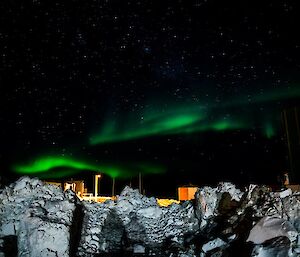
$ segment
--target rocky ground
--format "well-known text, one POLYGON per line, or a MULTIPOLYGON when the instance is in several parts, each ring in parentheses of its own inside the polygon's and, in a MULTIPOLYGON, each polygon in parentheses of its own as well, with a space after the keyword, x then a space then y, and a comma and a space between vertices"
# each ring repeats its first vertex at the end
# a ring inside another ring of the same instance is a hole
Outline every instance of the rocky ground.
POLYGON ((217 188, 203 187, 198 190, 194 201, 187 201, 180 204, 175 203, 167 207, 160 207, 157 203, 155 198, 149 198, 140 194, 137 190, 127 187, 122 192, 115 202, 107 201, 101 204, 80 201, 72 191, 63 192, 60 188, 45 184, 39 180, 23 177, 3 190, 0 194, 0 256, 14 256, 31 257, 56 256, 60 257, 71 256, 93 257, 100 256, 199 256, 204 257, 239 256, 276 257, 300 256, 300 194, 287 190, 280 192, 270 192, 266 187, 251 185, 243 192, 230 183, 220 183, 217 188))

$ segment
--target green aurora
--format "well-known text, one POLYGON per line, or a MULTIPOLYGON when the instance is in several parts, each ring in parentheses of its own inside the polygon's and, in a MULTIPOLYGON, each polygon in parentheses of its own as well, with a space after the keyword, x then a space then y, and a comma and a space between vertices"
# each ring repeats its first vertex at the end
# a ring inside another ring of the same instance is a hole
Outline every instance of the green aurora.
POLYGON ((61 169, 57 170, 49 170, 49 171, 36 174, 34 175, 42 179, 57 179, 71 177, 81 172, 79 171, 81 170, 69 169, 71 170, 65 169, 61 169))
POLYGON ((183 114, 173 115, 167 114, 167 116, 162 116, 154 119, 152 118, 147 118, 136 123, 130 124, 128 125, 133 128, 128 130, 126 128, 121 131, 116 130, 117 125, 118 125, 116 121, 108 121, 103 128, 100 134, 96 135, 91 138, 90 143, 93 145, 101 143, 106 143, 124 141, 152 136, 157 135, 162 135, 171 134, 175 131, 181 130, 185 128, 191 127, 203 118, 201 117, 203 116, 192 113, 190 114, 183 114))
POLYGON ((267 122, 264 127, 264 133, 266 137, 270 139, 271 138, 276 135, 275 130, 273 124, 271 122, 267 122))
POLYGON ((19 173, 27 174, 32 173, 39 173, 43 172, 48 171, 51 169, 59 167, 64 167, 81 170, 88 170, 95 171, 99 170, 98 167, 94 166, 87 163, 64 157, 59 157, 45 156, 33 161, 28 165, 16 165, 14 168, 15 171, 19 173))
POLYGON ((174 109, 174 111, 158 115, 154 118, 145 116, 143 120, 136 122, 128 123, 128 127, 122 127, 117 120, 107 120, 99 134, 96 134, 90 138, 90 144, 92 145, 125 141, 130 140, 154 136, 160 136, 178 134, 186 134, 209 131, 221 131, 247 128, 248 125, 246 121, 236 119, 222 118, 212 121, 208 121, 204 112, 200 112, 201 109, 198 109, 199 112, 181 113, 180 110, 174 109))
MULTIPOLYGON (((219 104, 211 103, 204 105, 194 103, 183 106, 179 104, 175 105, 168 105, 168 108, 155 108, 158 110, 153 110, 141 114, 134 119, 125 114, 122 118, 109 118, 105 120, 99 132, 92 135, 89 139, 90 145, 113 143, 144 138, 154 136, 159 136, 179 134, 189 134, 210 131, 214 131, 218 132, 230 130, 252 129, 256 127, 255 122, 257 118, 252 116, 251 111, 261 104, 268 105, 278 101, 284 101, 288 99, 297 98, 300 96, 300 89, 295 86, 284 90, 280 89, 247 97, 243 96, 232 99, 219 104), (224 113, 230 113, 230 117, 225 117, 224 113), (126 122, 123 121, 125 115, 126 122)), ((271 114, 266 110, 259 118, 262 123, 257 125, 263 127, 263 134, 268 138, 275 136, 275 127, 278 123, 276 113, 271 114), (273 116, 266 124, 265 120, 266 116, 273 116)))
POLYGON ((35 175, 41 178, 63 177, 72 175, 82 171, 90 171, 96 173, 103 173, 113 178, 129 178, 135 176, 139 173, 146 174, 153 174, 166 172, 165 171, 164 167, 147 163, 119 164, 111 163, 95 164, 76 160, 72 158, 51 156, 41 156, 43 157, 34 160, 28 164, 20 165, 16 165, 12 168, 16 173, 24 175, 35 175))
MULTIPOLYGON (((279 90, 270 92, 263 95, 257 95, 252 98, 251 102, 242 97, 220 104, 218 107, 214 104, 201 105, 198 103, 183 105, 178 104, 173 106, 169 103, 168 108, 162 108, 162 105, 156 105, 157 110, 153 108, 140 114, 139 117, 133 117, 129 115, 118 118, 110 118, 105 120, 99 133, 95 133, 90 139, 90 145, 107 144, 145 138, 147 137, 199 133, 209 131, 221 132, 231 130, 253 129, 255 126, 262 128, 262 133, 266 138, 270 139, 276 135, 276 129, 278 125, 278 117, 267 111, 259 117, 255 117, 251 116, 251 110, 260 104, 266 104, 291 98, 300 96, 300 90, 296 88, 285 91, 279 90), (260 124, 254 122, 255 119, 260 120, 260 124), (231 113, 227 117, 225 113, 231 113)), ((96 162, 78 160, 73 157, 51 156, 44 155, 26 164, 13 166, 13 170, 17 173, 23 175, 33 175, 43 178, 53 178, 68 177, 83 171, 87 171, 96 173, 101 172, 113 178, 127 178, 135 176, 139 173, 146 174, 161 173, 165 172, 165 167, 160 166, 147 163, 119 164, 121 163, 103 161, 101 164, 96 162)))

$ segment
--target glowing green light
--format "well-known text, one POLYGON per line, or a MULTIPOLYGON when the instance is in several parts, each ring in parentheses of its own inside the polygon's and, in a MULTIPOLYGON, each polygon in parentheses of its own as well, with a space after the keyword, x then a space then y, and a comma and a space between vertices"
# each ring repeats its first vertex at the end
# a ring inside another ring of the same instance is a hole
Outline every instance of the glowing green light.
POLYGON ((41 158, 34 161, 28 165, 16 165, 14 168, 15 171, 22 174, 26 174, 44 172, 54 168, 61 167, 65 167, 82 170, 87 170, 98 171, 97 167, 86 163, 75 160, 70 158, 62 157, 54 157, 50 156, 50 157, 46 156, 41 158))
MULTIPOLYGON (((229 120, 214 121, 210 122, 206 121, 202 121, 199 115, 193 114, 179 115, 170 117, 160 116, 160 118, 153 119, 149 120, 141 125, 139 124, 131 124, 127 126, 133 129, 125 128, 121 130, 113 129, 110 125, 104 126, 105 129, 99 134, 91 138, 90 143, 93 144, 97 144, 117 142, 158 135, 187 134, 212 130, 213 131, 219 131, 245 128, 248 125, 244 122, 229 120), (108 126, 110 129, 108 130, 108 126)), ((117 122, 112 122, 109 124, 116 123, 117 122)))
POLYGON ((105 121, 99 133, 93 135, 90 139, 90 143, 91 145, 107 143, 118 142, 142 138, 159 135, 173 134, 192 126, 204 119, 206 115, 205 108, 199 105, 180 106, 180 105, 171 107, 170 104, 167 110, 161 107, 161 111, 148 111, 141 115, 139 120, 128 117, 125 123, 119 119, 109 119, 105 121))
POLYGON ((147 118, 143 121, 134 123, 132 124, 128 124, 128 128, 118 129, 117 122, 109 120, 103 127, 100 133, 91 137, 90 142, 92 145, 96 144, 116 142, 129 140, 158 135, 171 134, 180 129, 198 122, 203 118, 203 114, 199 113, 184 114, 180 114, 176 115, 168 113, 167 115, 157 115, 154 119, 154 117, 147 118))
MULTIPOLYGON (((285 89, 279 89, 262 92, 261 94, 246 95, 242 95, 234 99, 223 101, 219 103, 211 102, 204 105, 198 105, 194 103, 187 103, 186 106, 181 104, 171 104, 167 101, 163 104, 158 104, 152 103, 150 108, 135 117, 123 114, 121 118, 116 117, 105 120, 99 132, 90 137, 90 144, 92 145, 125 141, 132 140, 154 136, 159 136, 179 134, 188 134, 209 131, 223 131, 241 129, 252 129, 257 122, 257 117, 254 117, 248 109, 244 108, 236 109, 240 107, 251 104, 258 104, 265 103, 269 105, 276 101, 285 100, 300 97, 300 86, 291 86, 285 89), (222 120, 222 116, 229 117, 231 119, 222 120)), ((266 126, 266 133, 267 137, 271 137, 275 132, 271 125, 266 126)), ((258 127, 263 126, 265 121, 258 118, 260 123, 258 127)))
POLYGON ((41 179, 52 179, 57 178, 55 179, 70 177, 75 175, 79 173, 81 171, 77 170, 61 170, 57 171, 57 170, 55 171, 48 171, 36 174, 35 175, 41 179))
POLYGON ((160 173, 165 171, 162 167, 150 164, 144 163, 146 164, 140 163, 126 164, 106 163, 97 164, 86 162, 80 161, 70 158, 65 157, 45 156, 33 161, 26 165, 16 165, 13 167, 14 171, 20 174, 33 175, 38 176, 42 178, 56 178, 69 176, 77 173, 81 171, 85 171, 100 172, 108 175, 113 178, 126 178, 135 176, 139 173, 147 174, 148 173, 160 173))
POLYGON ((100 168, 101 172, 102 172, 109 175, 110 177, 115 178, 126 178, 130 176, 130 171, 125 167, 123 167, 115 165, 99 165, 102 167, 100 168))
POLYGON ((226 121, 222 121, 218 122, 212 125, 212 128, 215 130, 221 131, 229 129, 231 126, 230 122, 226 121))
POLYGON ((266 123, 264 129, 264 133, 266 137, 270 139, 271 138, 275 135, 275 130, 272 124, 273 123, 268 122, 270 123, 266 123))
POLYGON ((199 120, 199 117, 195 115, 186 115, 182 116, 177 116, 169 118, 167 118, 158 123, 159 131, 163 131, 171 129, 171 130, 176 129, 180 127, 182 127, 193 124, 199 120))
POLYGON ((222 121, 213 122, 215 123, 211 124, 211 129, 217 131, 222 131, 238 129, 243 129, 247 127, 247 123, 245 122, 241 122, 230 120, 220 120, 222 121))

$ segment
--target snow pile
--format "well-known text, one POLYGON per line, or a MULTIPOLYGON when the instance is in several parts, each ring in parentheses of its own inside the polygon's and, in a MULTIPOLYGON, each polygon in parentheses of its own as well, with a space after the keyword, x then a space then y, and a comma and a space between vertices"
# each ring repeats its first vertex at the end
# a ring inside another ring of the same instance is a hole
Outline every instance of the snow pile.
POLYGON ((70 233, 70 229, 73 219, 73 213, 75 209, 76 195, 71 191, 64 193, 60 188, 50 185, 46 185, 37 179, 31 179, 24 177, 15 183, 4 189, 0 197, 0 218, 1 222, 0 229, 0 237, 2 237, 14 235, 18 237, 18 252, 19 256, 69 256, 70 244, 71 240, 70 233))
POLYGON ((161 252, 163 248, 170 248, 183 249, 189 234, 194 235, 199 228, 199 224, 194 212, 194 208, 191 202, 187 202, 182 205, 174 204, 168 207, 160 207, 155 198, 149 198, 142 195, 138 191, 128 187, 125 188, 117 199, 116 203, 108 201, 103 204, 83 202, 84 216, 81 239, 78 254, 80 256, 87 256, 90 254, 95 254, 115 252, 124 249, 137 254, 153 251, 157 252, 161 252))
POLYGON ((137 213, 138 210, 143 209, 154 207, 153 212, 157 206, 158 206, 155 198, 153 197, 149 198, 139 193, 137 189, 133 189, 127 186, 126 186, 117 199, 117 212, 119 216, 122 220, 125 226, 129 224, 131 222, 132 218, 130 217, 132 213, 137 213))
POLYGON ((113 201, 107 201, 103 204, 91 202, 83 202, 84 217, 83 222, 80 244, 79 243, 78 254, 80 256, 89 256, 93 254, 97 254, 105 252, 116 252, 121 250, 122 237, 124 233, 123 225, 121 221, 118 217, 115 210, 113 201))
POLYGON ((259 257, 262 256, 267 257, 276 256, 280 257, 295 256, 300 256, 300 194, 298 193, 292 194, 291 190, 289 189, 284 191, 266 194, 264 197, 263 209, 264 213, 258 212, 264 216, 252 229, 247 240, 256 244, 251 255, 259 257))
POLYGON ((215 223, 215 217, 225 215, 228 211, 232 217, 231 211, 236 209, 236 207, 240 205, 241 200, 244 194, 231 183, 219 183, 218 187, 214 188, 206 186, 206 187, 199 188, 195 195, 196 203, 196 210, 197 216, 201 221, 201 225, 200 227, 202 231, 208 228, 208 226, 215 226, 214 221, 215 223))
POLYGON ((261 244, 271 239, 278 237, 285 237, 289 238, 290 242, 295 243, 297 239, 298 234, 296 229, 293 227, 291 223, 283 219, 272 216, 269 216, 262 218, 251 230, 247 241, 250 241, 256 244, 261 244))
POLYGON ((101 203, 80 202, 73 191, 62 192, 61 188, 45 184, 36 179, 30 179, 25 177, 5 188, 0 194, 0 256, 24 256, 28 257, 59 256, 75 256, 86 257, 107 256, 111 254, 147 256, 151 255, 162 256, 179 256, 183 257, 196 256, 206 257, 213 256, 251 256, 259 257, 286 256, 292 257, 300 255, 300 194, 293 193, 289 190, 274 193, 269 191, 267 187, 251 185, 243 192, 230 183, 221 183, 216 187, 205 187, 199 188, 193 201, 186 201, 180 204, 174 203, 166 207, 159 206, 155 198, 148 198, 132 188, 126 187, 118 197, 116 201, 108 201, 101 203))
POLYGON ((274 252, 278 251, 284 254, 289 253, 284 256, 297 256, 300 248, 300 195, 295 193, 293 195, 290 189, 282 192, 270 192, 268 188, 264 186, 250 185, 247 190, 243 193, 232 184, 228 183, 221 183, 217 188, 207 187, 199 188, 195 195, 196 203, 196 212, 197 216, 201 222, 200 229, 201 241, 204 242, 201 252, 202 256, 209 256, 213 254, 221 255, 234 254, 235 250, 244 250, 247 248, 253 254, 250 256, 273 256, 274 252), (274 242, 280 242, 279 249, 274 242), (245 242, 252 242, 252 245, 245 242))
POLYGON ((149 248, 160 248, 164 247, 183 248, 185 243, 185 238, 190 234, 195 234, 199 227, 198 219, 196 218, 193 206, 191 202, 187 202, 182 205, 172 204, 168 207, 160 207, 154 198, 148 198, 142 195, 136 190, 126 187, 118 198, 117 202, 116 209, 124 225, 127 237, 131 244, 136 244, 145 246, 149 248))

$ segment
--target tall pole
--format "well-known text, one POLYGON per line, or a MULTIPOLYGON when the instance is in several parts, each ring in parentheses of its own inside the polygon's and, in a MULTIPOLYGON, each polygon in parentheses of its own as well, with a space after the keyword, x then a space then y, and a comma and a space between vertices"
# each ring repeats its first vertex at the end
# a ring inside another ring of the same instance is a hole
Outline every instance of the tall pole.
POLYGON ((139 176, 139 191, 142 195, 142 176, 140 171, 139 176))
POLYGON ((101 173, 98 177, 98 188, 97 186, 99 197, 101 195, 100 191, 101 187, 100 184, 102 176, 101 173))
POLYGON ((99 179, 101 178, 101 174, 96 174, 95 177, 95 190, 94 188, 95 192, 95 198, 97 202, 98 193, 99 185, 99 179))
POLYGON ((293 160, 291 147, 290 138, 289 127, 287 119, 287 111, 285 110, 284 109, 283 114, 284 122, 286 135, 288 148, 289 156, 291 178, 292 182, 294 179, 294 162, 293 160))
POLYGON ((113 178, 112 183, 112 196, 115 196, 115 178, 113 178))
POLYGON ((97 199, 98 193, 98 175, 95 175, 95 199, 97 199))

